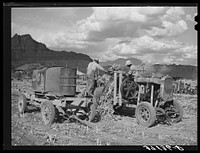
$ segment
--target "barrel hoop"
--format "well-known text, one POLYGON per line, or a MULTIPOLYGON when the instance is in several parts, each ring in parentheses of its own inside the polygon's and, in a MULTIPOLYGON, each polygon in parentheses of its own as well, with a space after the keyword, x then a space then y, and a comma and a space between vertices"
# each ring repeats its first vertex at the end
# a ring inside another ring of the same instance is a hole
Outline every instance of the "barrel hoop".
POLYGON ((77 76, 76 77, 72 77, 62 76, 61 74, 60 78, 76 78, 77 76))
POLYGON ((76 87, 76 85, 71 84, 73 85, 64 85, 60 84, 60 86, 65 87, 76 87))

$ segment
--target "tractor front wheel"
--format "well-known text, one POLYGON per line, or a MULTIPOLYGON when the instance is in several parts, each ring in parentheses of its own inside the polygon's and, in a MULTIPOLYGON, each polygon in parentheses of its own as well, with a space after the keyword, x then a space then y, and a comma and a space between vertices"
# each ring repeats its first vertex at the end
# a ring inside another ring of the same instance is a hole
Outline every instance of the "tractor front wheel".
POLYGON ((148 102, 141 102, 136 108, 136 119, 139 124, 147 127, 150 127, 154 124, 156 120, 156 112, 153 106, 148 102))

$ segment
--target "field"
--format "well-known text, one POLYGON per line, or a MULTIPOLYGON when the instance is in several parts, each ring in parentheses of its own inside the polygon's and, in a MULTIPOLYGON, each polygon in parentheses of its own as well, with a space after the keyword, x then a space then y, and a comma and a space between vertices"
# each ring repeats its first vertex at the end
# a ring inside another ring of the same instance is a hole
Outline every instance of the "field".
MULTIPOLYGON (((168 125, 163 123, 158 124, 150 128, 148 128, 138 125, 134 116, 134 109, 128 108, 124 108, 120 114, 121 115, 113 115, 116 117, 112 119, 106 119, 96 123, 92 123, 95 128, 92 129, 80 123, 75 121, 71 121, 64 119, 59 122, 55 122, 51 127, 45 126, 41 118, 40 110, 38 110, 33 107, 29 107, 29 112, 24 114, 24 116, 20 116, 18 109, 17 103, 17 99, 19 90, 31 90, 31 83, 25 80, 21 81, 12 80, 12 105, 11 111, 12 115, 11 134, 11 146, 26 146, 28 145, 33 146, 37 145, 48 146, 91 146, 119 146, 128 145, 132 146, 145 145, 184 145, 188 146, 193 145, 197 146, 197 95, 174 95, 176 100, 180 101, 183 106, 184 111, 184 115, 182 121, 178 123, 173 123, 172 125, 168 125)), ((80 89, 82 87, 77 87, 80 89)))

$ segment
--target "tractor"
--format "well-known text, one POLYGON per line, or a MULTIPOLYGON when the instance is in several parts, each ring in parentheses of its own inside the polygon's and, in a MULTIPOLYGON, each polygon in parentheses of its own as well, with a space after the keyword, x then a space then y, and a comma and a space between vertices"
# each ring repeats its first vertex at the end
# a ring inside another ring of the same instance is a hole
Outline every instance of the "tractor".
POLYGON ((169 123, 178 122, 182 120, 183 114, 183 108, 181 104, 173 98, 173 78, 169 76, 157 77, 155 75, 149 76, 144 76, 140 75, 138 76, 130 75, 123 77, 123 71, 115 71, 114 76, 114 100, 113 104, 117 111, 124 107, 131 107, 135 108, 135 116, 138 124, 148 127, 155 125, 159 121, 169 121, 169 123))

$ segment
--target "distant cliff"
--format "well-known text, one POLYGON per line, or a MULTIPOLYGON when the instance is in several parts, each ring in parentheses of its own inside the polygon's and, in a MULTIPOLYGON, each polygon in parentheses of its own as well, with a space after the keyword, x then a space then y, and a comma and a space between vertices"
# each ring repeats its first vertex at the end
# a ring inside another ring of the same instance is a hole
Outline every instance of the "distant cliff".
MULTIPOLYGON (((69 66, 67 67, 77 68, 81 71, 85 73, 88 63, 93 60, 87 55, 70 51, 71 52, 65 51, 56 51, 48 49, 45 44, 35 41, 29 34, 23 35, 19 35, 15 34, 11 39, 12 68, 15 68, 22 65, 26 64, 35 63, 39 63, 45 66, 69 66)), ((197 66, 183 65, 174 65, 176 64, 168 65, 163 65, 155 64, 153 65, 148 67, 147 72, 151 73, 155 73, 161 75, 165 75, 167 74, 173 77, 182 77, 183 79, 187 79, 196 80, 197 78, 197 66)), ((125 70, 126 68, 125 64, 126 60, 131 60, 134 65, 139 65, 143 62, 140 60, 135 58, 131 58, 127 59, 120 58, 114 61, 101 62, 102 65, 106 68, 108 68, 115 63, 121 65, 125 70)))
POLYGON ((197 66, 185 65, 175 65, 177 64, 165 65, 156 64, 151 66, 150 66, 147 71, 152 73, 164 75, 168 75, 167 74, 171 76, 177 78, 175 77, 179 78, 193 80, 197 80, 197 66))
POLYGON ((130 58, 126 59, 122 58, 120 58, 113 61, 109 61, 103 62, 100 63, 104 66, 113 66, 111 65, 115 64, 119 65, 124 66, 127 60, 129 60, 135 65, 139 65, 143 62, 142 61, 136 58, 130 58))
POLYGON ((71 52, 65 51, 56 51, 48 49, 45 44, 36 41, 28 34, 24 35, 20 35, 16 34, 11 38, 11 47, 12 63, 12 67, 14 68, 24 64, 35 63, 39 63, 44 65, 45 66, 64 66, 77 67, 81 70, 85 72, 88 64, 88 63, 93 60, 87 55, 70 51, 71 52))
MULTIPOLYGON (((158 76, 169 75, 175 78, 179 78, 193 80, 197 80, 197 66, 185 65, 179 65, 173 64, 169 65, 159 64, 155 64, 151 65, 146 65, 145 70, 146 68, 146 72, 145 73, 149 75, 153 75, 151 74, 154 73, 158 76)), ((126 60, 131 60, 132 63, 137 66, 138 65, 139 65, 143 62, 140 60, 135 58, 131 58, 127 59, 119 58, 119 59, 112 61, 102 62, 102 64, 107 70, 111 65, 116 64, 120 65, 122 71, 128 71, 127 67, 125 65, 126 60)))

